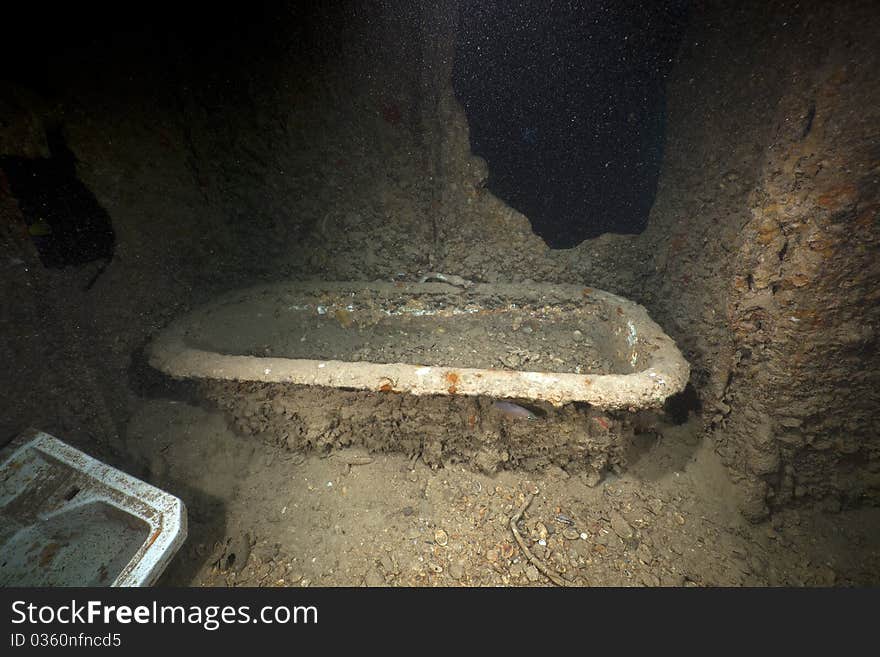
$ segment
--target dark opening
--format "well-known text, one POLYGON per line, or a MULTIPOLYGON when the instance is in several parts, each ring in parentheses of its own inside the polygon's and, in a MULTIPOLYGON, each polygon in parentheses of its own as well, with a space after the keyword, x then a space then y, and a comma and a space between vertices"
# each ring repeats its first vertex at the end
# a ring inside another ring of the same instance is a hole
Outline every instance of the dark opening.
POLYGON ((100 259, 109 260, 113 254, 115 239, 109 216, 90 190, 77 178, 75 168, 76 159, 67 146, 61 128, 56 126, 47 130, 47 139, 50 150, 50 158, 25 158, 14 156, 0 156, 0 167, 27 223, 28 235, 35 245, 43 264, 47 267, 61 267, 81 264, 100 259))
POLYGON ((567 248, 606 232, 635 233, 643 231, 656 191, 662 157, 665 119, 665 79, 672 66, 687 12, 686 0, 630 4, 601 0, 589 3, 531 1, 462 3, 453 80, 454 89, 469 118, 472 151, 488 160, 490 175, 488 189, 530 218, 534 231, 553 248, 567 248))
POLYGON ((691 413, 699 413, 702 407, 702 404, 696 389, 692 383, 688 383, 685 389, 681 392, 668 398, 665 403, 664 409, 673 422, 678 425, 686 423, 689 419, 691 413))

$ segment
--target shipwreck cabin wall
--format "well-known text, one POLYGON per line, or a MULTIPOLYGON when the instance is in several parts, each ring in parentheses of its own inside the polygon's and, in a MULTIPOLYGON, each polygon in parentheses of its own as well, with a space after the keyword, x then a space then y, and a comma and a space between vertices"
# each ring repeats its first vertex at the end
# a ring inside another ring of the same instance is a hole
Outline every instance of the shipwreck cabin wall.
POLYGON ((877 13, 870 2, 696 2, 669 85, 666 148, 658 192, 647 228, 640 236, 604 235, 567 250, 552 250, 530 230, 529 220, 486 192, 486 163, 470 154, 466 116, 451 91, 449 18, 398 0, 377 6, 318 10, 305 16, 279 2, 242 29, 232 18, 211 27, 225 39, 193 41, 193 24, 181 21, 176 32, 133 31, 123 23, 113 37, 75 40, 46 62, 47 78, 36 85, 26 72, 3 82, 0 100, 0 155, 47 158, 46 127, 59 124, 76 159, 76 174, 109 214, 116 237, 115 256, 90 286, 98 265, 44 271, 37 261, 19 208, 7 185, 0 184, 3 261, 1 327, 7 368, 0 372, 0 394, 13 403, 3 429, 31 423, 81 444, 96 441, 121 460, 113 440, 141 396, 157 393, 142 356, 147 339, 181 311, 235 285, 279 279, 412 280, 437 271, 484 283, 539 281, 596 286, 641 303, 680 347, 693 367, 692 380, 707 431, 748 496, 745 512, 756 519, 773 507, 799 502, 830 506, 877 500, 878 468, 878 168, 877 13), (323 24, 334 28, 309 32, 304 26, 323 24))
POLYGON ((695 33, 686 43, 670 92, 669 143, 661 188, 648 230, 639 239, 648 266, 642 295, 632 290, 686 350, 697 370, 693 380, 703 401, 705 421, 725 459, 749 491, 746 514, 759 518, 769 508, 804 499, 836 509, 842 504, 876 499, 878 478, 878 357, 876 347, 878 268, 878 125, 876 59, 877 16, 868 3, 815 4, 763 3, 726 8, 705 6, 693 19, 695 33))

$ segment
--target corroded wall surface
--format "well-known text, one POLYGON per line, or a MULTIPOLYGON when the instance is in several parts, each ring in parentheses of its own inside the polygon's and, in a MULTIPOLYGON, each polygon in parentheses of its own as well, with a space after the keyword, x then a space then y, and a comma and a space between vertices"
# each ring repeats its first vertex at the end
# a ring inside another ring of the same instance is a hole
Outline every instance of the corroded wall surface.
POLYGON ((745 513, 755 517, 795 499, 821 500, 830 507, 878 495, 877 371, 878 223, 878 97, 876 36, 880 22, 870 3, 812 4, 764 3, 727 8, 706 6, 694 16, 694 29, 670 89, 669 143, 660 190, 648 230, 638 240, 648 266, 643 272, 645 286, 631 291, 680 343, 695 367, 694 382, 703 401, 705 421, 725 459, 750 493, 745 513))
POLYGON ((880 358, 876 349, 880 324, 880 233, 880 133, 880 83, 876 75, 876 36, 880 23, 871 13, 848 15, 844 23, 834 11, 822 22, 834 26, 820 67, 803 72, 784 96, 774 116, 780 129, 762 164, 760 185, 749 195, 751 217, 744 229, 736 258, 729 318, 737 348, 726 402, 743 411, 740 419, 732 419, 729 427, 744 443, 749 468, 767 483, 773 504, 785 504, 793 498, 824 498, 826 505, 835 506, 867 497, 876 502, 880 489, 880 417, 880 358))

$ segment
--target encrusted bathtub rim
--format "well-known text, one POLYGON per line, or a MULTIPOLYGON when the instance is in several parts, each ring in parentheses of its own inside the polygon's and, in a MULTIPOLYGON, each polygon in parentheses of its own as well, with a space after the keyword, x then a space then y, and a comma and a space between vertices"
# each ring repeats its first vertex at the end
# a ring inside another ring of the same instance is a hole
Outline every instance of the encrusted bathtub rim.
MULTIPOLYGON (((608 292, 574 285, 529 284, 530 294, 578 301, 588 296, 591 303, 600 302, 620 315, 628 343, 632 350, 632 363, 644 365, 638 371, 627 374, 583 374, 415 365, 406 363, 385 363, 244 356, 221 354, 191 347, 185 341, 187 314, 175 321, 156 338, 149 348, 149 360, 152 366, 176 378, 194 378, 306 385, 427 395, 466 395, 546 401, 557 406, 576 401, 607 409, 659 407, 670 396, 684 390, 691 370, 675 344, 649 316, 643 306, 608 292)), ((257 286, 228 293, 209 305, 219 305, 244 294, 267 293, 294 290, 305 292, 367 290, 392 294, 408 294, 449 291, 450 286, 440 283, 289 282, 257 286)), ((512 296, 513 289, 522 294, 522 286, 479 284, 472 289, 480 293, 512 296)))

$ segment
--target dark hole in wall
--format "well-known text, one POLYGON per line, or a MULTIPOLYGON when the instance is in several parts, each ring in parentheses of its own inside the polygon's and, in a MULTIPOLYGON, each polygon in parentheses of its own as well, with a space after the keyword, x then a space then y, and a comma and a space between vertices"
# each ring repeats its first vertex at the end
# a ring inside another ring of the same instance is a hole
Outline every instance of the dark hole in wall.
POLYGON ((682 392, 672 396, 667 399, 664 406, 665 411, 676 425, 680 425, 687 422, 691 413, 698 413, 703 407, 696 389, 690 382, 682 392))
POLYGON ((662 157, 665 119, 665 79, 671 67, 687 15, 687 0, 629 4, 604 0, 589 3, 531 1, 462 3, 453 78, 454 89, 469 118, 472 151, 488 160, 490 175, 488 189, 530 218, 534 231, 553 248, 567 248, 606 232, 639 233, 644 227, 655 195, 662 157))
MULTIPOLYGON (((0 41, 0 60, 11 65, 0 67, 0 130, 7 106, 15 118, 26 116, 28 125, 69 121, 70 125, 82 125, 82 116, 99 115, 109 123, 121 126, 118 134, 136 135, 150 131, 167 154, 179 149, 205 201, 217 203, 253 242, 263 239, 270 215, 237 204, 243 195, 229 184, 209 198, 206 187, 218 170, 234 180, 248 176, 254 187, 265 182, 275 170, 268 145, 285 126, 266 128, 285 108, 270 101, 285 95, 275 92, 283 85, 296 85, 304 72, 320 70, 320 64, 338 46, 341 8, 335 3, 291 3, 280 0, 251 2, 243 12, 216 11, 204 6, 161 1, 140 7, 83 3, 10 3, 3 15, 8 29, 0 41), (211 159, 211 145, 228 142, 227 160, 211 159), (241 153, 253 155, 242 163, 241 153)), ((53 128, 49 138, 56 143, 50 158, 27 160, 0 151, 10 191, 21 207, 30 234, 46 267, 60 267, 112 256, 114 238, 108 215, 75 174, 74 158, 65 142, 63 130, 53 128)), ((132 163, 131 171, 149 171, 156 163, 127 151, 117 160, 132 163)), ((106 136, 86 130, 76 133, 92 145, 106 136)), ((84 161, 83 165, 107 170, 108 162, 84 161)), ((85 159, 101 151, 91 147, 76 154, 85 159)), ((210 240, 199 228, 180 232, 210 240)), ((122 177, 123 187, 132 181, 122 177)))
POLYGON ((101 259, 109 261, 114 252, 115 236, 109 215, 89 189, 77 178, 75 168, 76 158, 67 146, 60 126, 52 126, 47 131, 47 139, 50 150, 50 158, 25 158, 14 156, 0 156, 0 167, 26 221, 28 234, 36 247, 42 262, 46 267, 60 268, 69 265, 77 265, 101 259))
POLYGON ((197 405, 200 400, 198 392, 199 384, 196 380, 186 379, 175 379, 161 372, 150 364, 147 349, 151 339, 147 337, 138 348, 131 353, 127 374, 129 388, 136 393, 139 397, 151 399, 171 399, 197 405))

